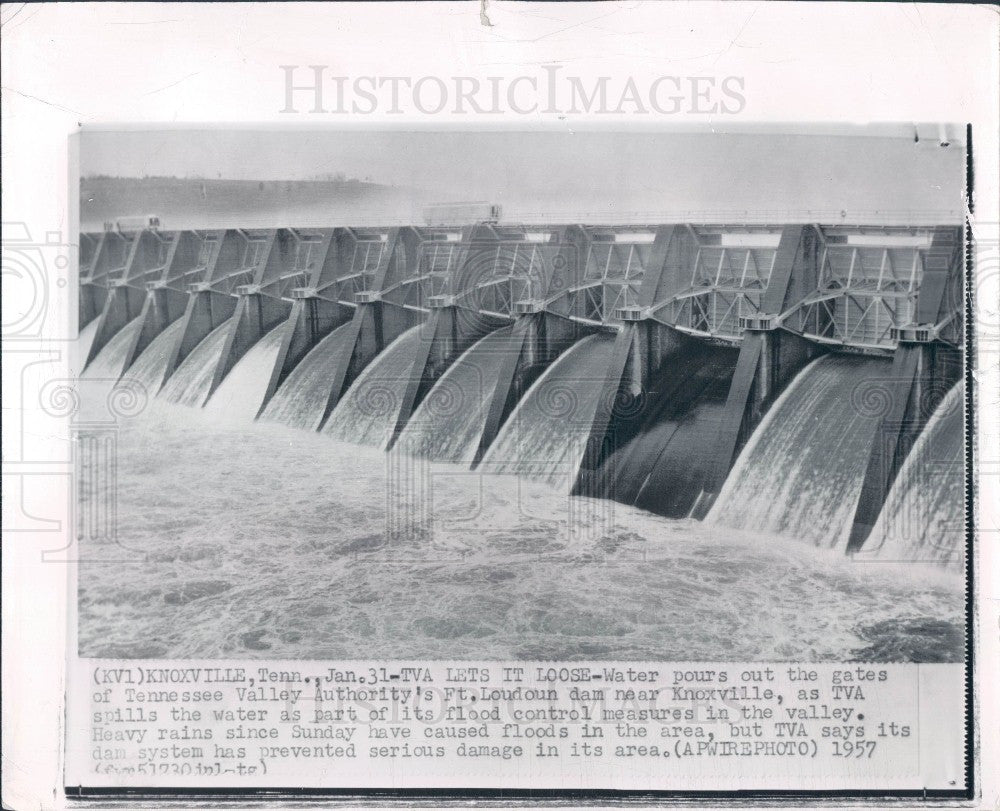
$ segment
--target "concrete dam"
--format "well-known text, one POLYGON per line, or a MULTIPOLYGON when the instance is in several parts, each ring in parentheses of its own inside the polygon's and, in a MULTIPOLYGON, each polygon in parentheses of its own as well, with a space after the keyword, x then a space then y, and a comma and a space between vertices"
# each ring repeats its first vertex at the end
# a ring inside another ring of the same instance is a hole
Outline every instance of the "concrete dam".
POLYGON ((79 325, 93 335, 86 361, 88 375, 139 380, 152 396, 237 419, 267 420, 423 459, 547 481, 574 495, 619 501, 671 518, 698 519, 877 558, 933 560, 943 568, 960 568, 964 559, 963 228, 953 225, 780 224, 514 225, 476 222, 452 226, 357 227, 195 230, 120 229, 80 235, 79 325), (906 543, 888 540, 887 526, 911 522, 906 543))

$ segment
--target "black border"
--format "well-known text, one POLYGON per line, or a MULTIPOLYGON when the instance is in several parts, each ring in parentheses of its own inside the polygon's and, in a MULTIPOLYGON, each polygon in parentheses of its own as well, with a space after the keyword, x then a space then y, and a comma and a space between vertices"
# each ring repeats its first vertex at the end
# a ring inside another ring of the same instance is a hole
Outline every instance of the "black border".
POLYGON ((972 363, 975 358, 975 274, 974 247, 971 218, 975 208, 975 197, 972 123, 966 123, 966 189, 968 212, 965 224, 965 245, 966 281, 964 328, 965 403, 966 521, 966 591, 965 752, 967 799, 972 800, 976 797, 975 768, 977 747, 975 737, 975 715, 976 701, 974 680, 975 666, 975 567, 974 543, 976 531, 975 442, 975 392, 972 363))
POLYGON ((285 801, 311 797, 342 801, 365 800, 381 805, 409 800, 454 805, 460 802, 475 801, 479 804, 515 803, 519 805, 531 805, 543 801, 614 800, 657 802, 672 799, 692 801, 711 799, 721 800, 725 805, 733 805, 742 800, 774 800, 785 806, 804 799, 880 799, 887 800, 917 798, 924 800, 947 799, 975 799, 964 790, 766 790, 704 791, 573 789, 453 789, 415 788, 385 789, 346 788, 334 789, 305 788, 261 789, 219 788, 206 790, 192 787, 132 788, 104 788, 66 787, 67 799, 88 799, 112 797, 144 800, 161 803, 172 795, 179 800, 183 797, 197 797, 213 804, 241 802, 251 797, 258 801, 285 801))

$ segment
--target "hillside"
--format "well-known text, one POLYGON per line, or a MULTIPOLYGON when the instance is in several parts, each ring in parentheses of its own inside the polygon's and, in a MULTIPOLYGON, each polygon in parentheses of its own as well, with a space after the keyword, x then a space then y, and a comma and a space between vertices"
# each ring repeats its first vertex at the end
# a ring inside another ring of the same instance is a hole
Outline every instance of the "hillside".
POLYGON ((337 225, 350 220, 389 221, 410 216, 413 201, 400 189, 357 180, 261 181, 214 179, 89 177, 81 179, 80 220, 82 230, 99 230, 103 222, 123 217, 151 214, 159 216, 163 228, 254 227, 272 227, 282 225, 337 225))

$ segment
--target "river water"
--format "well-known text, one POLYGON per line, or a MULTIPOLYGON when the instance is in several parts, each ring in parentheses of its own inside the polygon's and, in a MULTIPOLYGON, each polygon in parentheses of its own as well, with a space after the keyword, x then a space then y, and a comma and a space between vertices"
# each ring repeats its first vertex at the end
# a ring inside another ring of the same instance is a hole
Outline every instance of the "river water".
MULTIPOLYGON (((212 657, 741 661, 961 661, 963 648, 964 594, 962 577, 935 565, 890 559, 850 559, 810 529, 762 515, 740 528, 732 518, 714 523, 666 519, 620 503, 568 497, 560 476, 540 475, 531 408, 547 419, 544 442, 577 411, 592 409, 584 389, 572 389, 582 351, 571 351, 535 388, 498 442, 489 473, 478 473, 447 460, 467 456, 464 439, 433 459, 380 450, 385 425, 369 406, 359 444, 346 444, 343 437, 249 419, 254 409, 193 408, 182 403, 201 400, 208 375, 196 363, 139 414, 118 420, 115 476, 100 472, 80 490, 82 515, 113 488, 116 498, 116 537, 79 538, 79 646, 84 657, 212 657)), ((250 351, 217 394, 239 402, 273 357, 277 332, 250 351)), ((406 336, 382 362, 379 393, 396 380, 392 359, 407 352, 406 336)), ((344 402, 347 410, 382 401, 361 385, 344 402)), ((220 338, 213 334, 188 359, 217 357, 220 338)), ((159 365, 140 357, 140 369, 156 378, 159 365)), ((336 410, 331 425, 345 432, 350 420, 336 410)), ((95 368, 114 369, 113 347, 95 368)))

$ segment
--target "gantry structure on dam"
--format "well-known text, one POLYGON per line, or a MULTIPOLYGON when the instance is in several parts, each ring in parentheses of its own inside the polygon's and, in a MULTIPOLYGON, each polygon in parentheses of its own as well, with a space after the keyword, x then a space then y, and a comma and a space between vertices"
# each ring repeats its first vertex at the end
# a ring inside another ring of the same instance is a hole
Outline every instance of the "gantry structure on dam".
POLYGON ((908 451, 926 423, 934 403, 961 377, 966 277, 964 230, 959 224, 771 223, 692 223, 521 225, 475 222, 458 225, 422 226, 183 230, 105 228, 104 232, 80 234, 79 327, 98 320, 89 363, 127 323, 141 319, 126 354, 124 373, 168 325, 181 321, 161 386, 209 333, 226 323, 225 344, 212 374, 212 392, 265 333, 281 328, 281 342, 260 411, 308 353, 338 326, 349 330, 329 381, 319 429, 359 375, 385 347, 411 327, 421 325, 423 337, 393 418, 392 444, 436 381, 465 349, 494 329, 510 324, 508 343, 479 442, 478 463, 526 390, 545 368, 579 338, 597 331, 614 334, 612 357, 597 384, 603 388, 577 479, 576 492, 602 495, 601 476, 620 411, 650 393, 650 379, 667 354, 692 341, 733 348, 738 355, 719 422, 689 463, 694 489, 683 508, 687 515, 704 516, 754 428, 795 374, 822 352, 843 352, 892 358, 882 389, 885 399, 852 527, 849 550, 863 546, 908 451))

